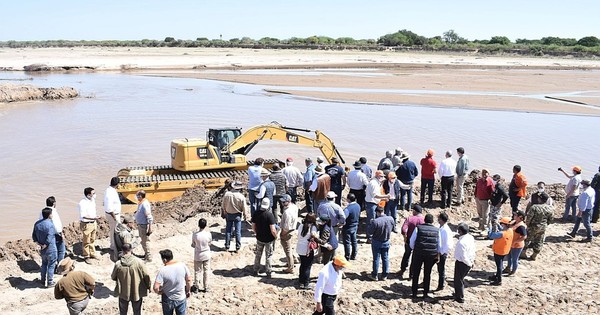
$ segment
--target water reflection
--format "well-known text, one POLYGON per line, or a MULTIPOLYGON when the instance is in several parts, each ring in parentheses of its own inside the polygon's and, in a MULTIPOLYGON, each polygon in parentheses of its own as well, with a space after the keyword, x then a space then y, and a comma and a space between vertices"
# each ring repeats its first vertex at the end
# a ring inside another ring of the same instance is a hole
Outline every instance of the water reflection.
MULTIPOLYGON (((18 104, 0 105, 0 142, 4 151, 0 156, 0 193, 2 200, 0 211, 9 219, 0 221, 0 241, 29 236, 34 222, 49 195, 56 195, 61 216, 65 221, 77 220, 76 204, 86 186, 92 186, 99 192, 98 211, 102 213, 101 197, 111 177, 123 166, 167 164, 170 160, 169 147, 171 139, 182 137, 204 137, 209 127, 232 126, 247 127, 277 121, 287 126, 321 130, 333 139, 348 163, 365 155, 374 166, 385 151, 401 145, 417 162, 429 147, 437 150, 436 159, 440 160, 444 150, 464 146, 476 169, 485 167, 506 177, 510 176, 512 164, 521 164, 530 181, 565 182, 565 178, 555 170, 559 166, 583 165, 585 179, 589 178, 597 168, 600 144, 593 140, 598 131, 599 118, 562 115, 404 106, 385 106, 303 100, 283 95, 266 95, 259 86, 190 79, 157 78, 119 74, 54 74, 33 76, 32 84, 44 86, 74 86, 84 95, 95 97, 52 102, 31 102, 18 104)), ((249 158, 260 156, 283 158, 292 156, 300 160, 306 156, 315 156, 320 153, 315 149, 273 142, 256 146, 249 158)), ((26 78, 25 74, 1 73, 0 78, 26 78)))

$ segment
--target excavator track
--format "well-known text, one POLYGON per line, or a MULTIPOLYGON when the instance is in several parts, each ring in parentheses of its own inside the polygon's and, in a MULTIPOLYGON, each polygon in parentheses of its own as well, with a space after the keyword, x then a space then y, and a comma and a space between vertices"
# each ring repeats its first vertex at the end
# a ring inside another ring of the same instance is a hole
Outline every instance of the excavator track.
MULTIPOLYGON (((239 178, 245 175, 249 166, 253 165, 254 161, 248 161, 245 167, 234 169, 225 169, 207 170, 186 172, 175 170, 169 165, 145 166, 126 167, 120 170, 117 175, 120 179, 120 183, 116 190, 121 194, 122 202, 138 203, 135 196, 140 189, 146 191, 146 198, 153 202, 168 200, 182 195, 187 189, 200 186, 208 190, 215 190, 221 188, 227 181, 235 178, 239 178)), ((273 164, 283 163, 276 159, 265 160, 265 168, 271 168, 273 164)))

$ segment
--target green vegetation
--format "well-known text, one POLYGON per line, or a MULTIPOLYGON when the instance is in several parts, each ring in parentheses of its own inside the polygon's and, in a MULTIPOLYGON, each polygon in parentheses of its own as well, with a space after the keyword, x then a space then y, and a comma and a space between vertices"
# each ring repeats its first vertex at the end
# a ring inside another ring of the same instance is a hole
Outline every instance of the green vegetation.
POLYGON ((0 42, 0 47, 4 48, 47 47, 227 47, 277 49, 326 49, 341 50, 348 49, 371 50, 408 50, 462 52, 474 52, 486 54, 514 54, 540 56, 548 55, 559 56, 590 57, 600 57, 600 39, 595 36, 587 36, 580 39, 553 37, 544 37, 540 39, 516 39, 514 43, 506 36, 494 36, 489 39, 471 41, 460 36, 453 30, 448 30, 441 35, 429 38, 405 29, 390 34, 386 34, 376 39, 356 39, 349 37, 332 38, 325 36, 312 36, 305 38, 292 37, 288 39, 281 39, 269 37, 264 37, 257 40, 248 37, 232 38, 228 40, 199 37, 194 40, 184 40, 173 37, 167 37, 163 40, 152 40, 148 39, 136 40, 81 40, 77 41, 61 40, 31 41, 8 41, 0 42))

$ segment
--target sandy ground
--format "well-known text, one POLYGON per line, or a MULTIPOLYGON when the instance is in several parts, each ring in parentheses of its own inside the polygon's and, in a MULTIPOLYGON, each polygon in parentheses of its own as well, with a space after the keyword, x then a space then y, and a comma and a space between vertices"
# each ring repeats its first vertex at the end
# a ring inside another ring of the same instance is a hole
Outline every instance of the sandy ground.
POLYGON ((600 93, 598 87, 600 60, 592 59, 553 58, 512 56, 487 56, 475 54, 392 52, 281 50, 182 48, 50 48, 46 49, 0 49, 0 68, 19 70, 28 65, 41 63, 53 67, 90 67, 102 71, 122 70, 129 73, 219 80, 269 86, 268 92, 290 94, 295 96, 338 101, 394 105, 417 105, 587 115, 600 115, 600 93), (238 70, 265 69, 319 69, 334 68, 345 69, 334 73, 328 72, 315 75, 300 75, 288 72, 246 72, 238 70), (359 68, 366 68, 377 76, 353 72, 359 68), (295 90, 294 87, 303 87, 302 91, 295 90))
MULTIPOLYGON (((411 300, 410 295, 410 282, 396 277, 403 252, 401 236, 393 233, 390 255, 392 276, 387 280, 375 282, 366 278, 371 269, 372 257, 369 245, 365 244, 364 231, 359 231, 359 255, 352 267, 347 270, 342 292, 337 302, 339 314, 379 314, 397 311, 413 314, 498 314, 507 312, 519 314, 582 314, 600 310, 599 276, 597 271, 600 266, 599 243, 580 243, 564 234, 573 224, 554 223, 549 227, 545 247, 536 261, 521 261, 518 273, 514 276, 505 278, 502 287, 490 286, 487 277, 494 269, 490 241, 476 234, 477 256, 475 266, 467 278, 466 304, 458 304, 451 299, 454 258, 447 261, 447 275, 449 283, 443 291, 435 292, 431 300, 411 300)), ((190 239, 199 217, 207 217, 214 240, 212 265, 211 292, 192 295, 188 302, 190 314, 246 314, 250 313, 277 314, 310 314, 313 307, 312 291, 296 289, 297 273, 293 275, 282 273, 285 266, 281 245, 277 244, 274 256, 274 275, 272 279, 251 276, 255 242, 247 223, 243 227, 243 247, 239 253, 228 252, 223 249, 224 221, 204 211, 215 210, 220 198, 201 194, 195 194, 176 202, 157 206, 158 216, 163 223, 159 224, 154 235, 154 261, 147 266, 153 279, 160 267, 158 250, 168 248, 175 252, 175 259, 182 261, 192 268, 193 250, 190 246, 190 239), (184 220, 180 213, 196 213, 184 220), (171 209, 179 209, 178 214, 172 215, 171 209)), ((39 256, 29 259, 4 261, 0 263, 0 273, 5 280, 0 285, 0 309, 7 310, 12 314, 53 314, 66 313, 64 301, 53 300, 52 289, 40 288, 35 281, 38 277, 39 256)), ((97 279, 98 287, 88 309, 92 313, 117 313, 118 301, 112 294, 114 283, 109 277, 113 267, 105 249, 100 260, 91 265, 77 263, 76 268, 90 273, 97 279)), ((475 205, 471 194, 466 204, 448 211, 452 228, 460 221, 466 221, 474 228, 475 205)), ((557 201, 555 215, 559 218, 564 201, 563 185, 552 185, 547 187, 551 196, 557 201)), ((152 294, 144 300, 144 311, 148 314, 160 313, 160 296, 152 294)), ((313 284, 322 265, 314 264, 311 272, 313 284)), ((437 287, 437 272, 434 267, 432 275, 432 288, 437 287)), ((108 239, 97 241, 100 248, 108 247, 108 239)), ((438 215, 440 208, 428 208, 428 212, 438 215)), ((509 212, 508 206, 504 206, 505 215, 509 212)), ((469 191, 473 184, 468 182, 469 191)))

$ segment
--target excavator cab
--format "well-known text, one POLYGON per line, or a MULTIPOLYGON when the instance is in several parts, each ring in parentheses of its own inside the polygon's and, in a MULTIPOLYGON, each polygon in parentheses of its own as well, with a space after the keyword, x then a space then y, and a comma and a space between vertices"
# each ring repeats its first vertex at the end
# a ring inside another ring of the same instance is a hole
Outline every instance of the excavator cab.
POLYGON ((209 144, 216 147, 220 151, 234 140, 238 138, 241 134, 241 128, 221 128, 219 129, 210 129, 207 133, 207 137, 209 144))

